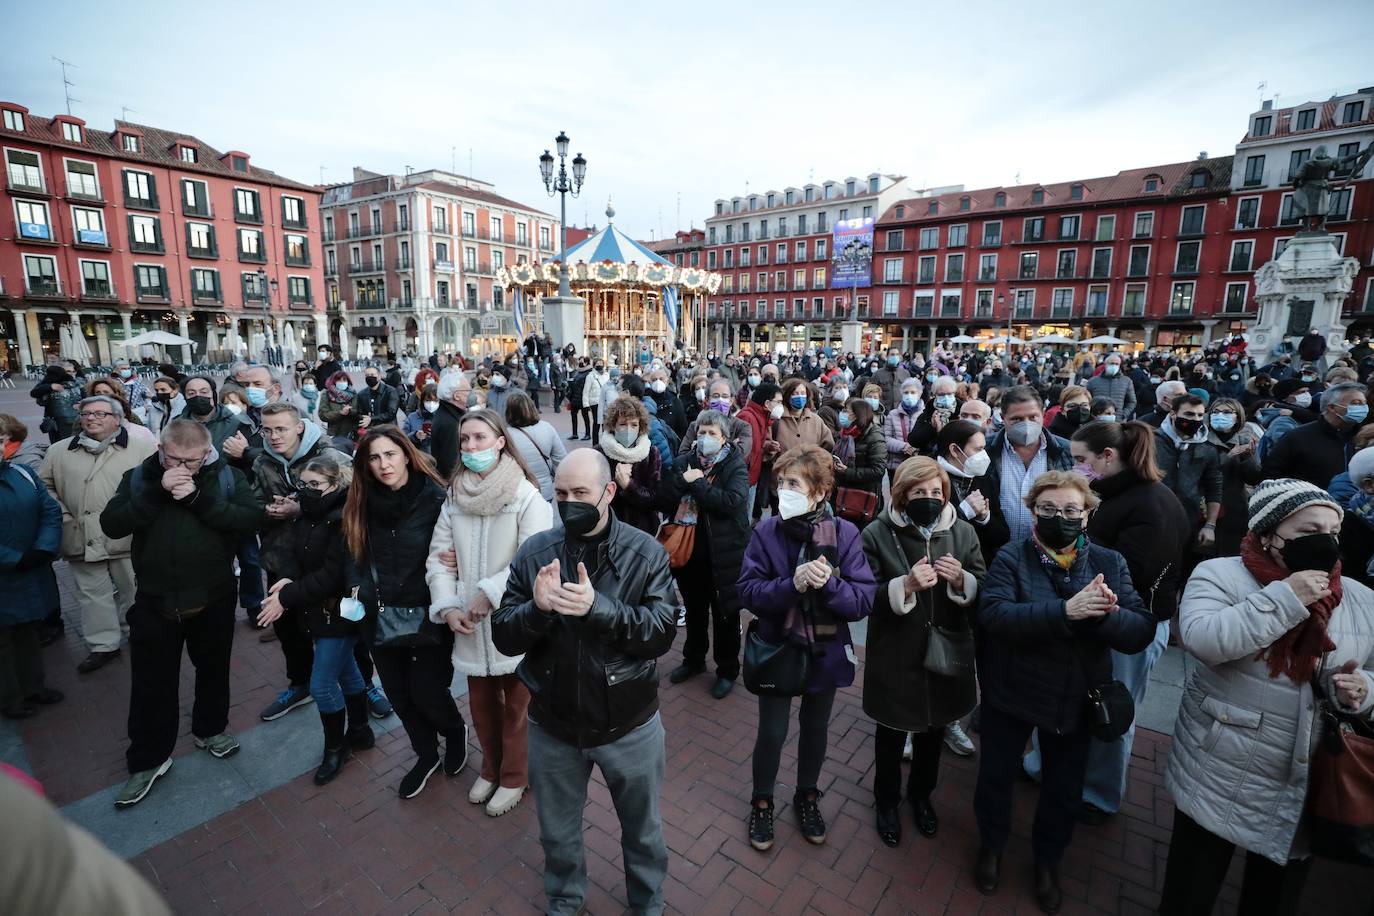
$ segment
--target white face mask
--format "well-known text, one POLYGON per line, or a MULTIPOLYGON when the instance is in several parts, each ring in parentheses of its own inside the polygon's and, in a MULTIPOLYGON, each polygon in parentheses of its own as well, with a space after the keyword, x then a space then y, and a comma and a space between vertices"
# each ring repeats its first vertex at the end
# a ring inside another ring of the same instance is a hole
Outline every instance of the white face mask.
POLYGON ((244 408, 235 403, 230 402, 223 405, 228 411, 235 415, 241 414, 244 408))
POLYGON ((965 458, 964 465, 965 472, 974 477, 980 476, 986 472, 990 465, 990 457, 986 450, 983 450, 965 458))
POLYGON ((802 515, 809 511, 811 507, 808 498, 803 494, 797 491, 788 489, 778 489, 778 496, 779 516, 783 519, 788 519, 802 515))
POLYGON ((783 416, 784 410, 783 406, 780 404, 776 404, 771 410, 771 417, 775 420, 779 419, 783 416))
POLYGON ((1312 402, 1312 397, 1310 393, 1303 392, 1298 394, 1293 397, 1293 403, 1301 407, 1305 408, 1310 406, 1312 402))
POLYGON ((651 389, 656 393, 663 393, 666 389, 667 386, 665 381, 661 380, 656 380, 651 383, 651 389))
POLYGON ((439 401, 428 401, 424 403, 424 411, 431 413, 436 412, 439 406, 439 401))

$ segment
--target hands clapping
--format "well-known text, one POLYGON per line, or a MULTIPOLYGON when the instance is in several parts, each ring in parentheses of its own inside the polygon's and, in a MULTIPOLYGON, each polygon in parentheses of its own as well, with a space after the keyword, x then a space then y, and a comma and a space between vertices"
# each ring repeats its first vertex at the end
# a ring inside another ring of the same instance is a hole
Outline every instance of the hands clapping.
MULTIPOLYGON (((904 591, 908 597, 917 592, 927 590, 935 586, 941 577, 936 566, 932 565, 927 557, 922 557, 916 564, 912 566, 904 582, 904 591)), ((962 571, 960 567, 960 577, 962 582, 962 571)))
POLYGON ((794 573, 793 580, 794 586, 798 592, 805 592, 808 588, 817 589, 824 587, 832 574, 832 568, 824 556, 815 560, 799 565, 794 573))
POLYGON ((586 616, 594 602, 595 592, 583 563, 578 564, 579 580, 574 583, 565 583, 561 581, 560 561, 556 558, 540 570, 536 577, 533 590, 535 605, 545 612, 577 617, 586 616))
POLYGON ((1118 610, 1117 597, 1112 590, 1105 585, 1104 576, 1099 573, 1090 583, 1066 602, 1066 616, 1072 621, 1099 618, 1118 610))

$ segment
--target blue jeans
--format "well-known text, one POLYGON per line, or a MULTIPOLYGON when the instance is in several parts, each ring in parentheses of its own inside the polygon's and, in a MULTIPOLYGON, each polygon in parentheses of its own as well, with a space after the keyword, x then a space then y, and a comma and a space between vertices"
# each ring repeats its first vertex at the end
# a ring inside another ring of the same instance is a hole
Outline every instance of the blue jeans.
POLYGON ((256 534, 248 534, 241 539, 238 550, 239 574, 239 594, 240 606, 246 610, 256 612, 260 609, 265 596, 265 589, 263 579, 263 571, 259 559, 259 542, 256 534))
POLYGON ((629 908, 637 914, 660 914, 665 910, 662 886, 669 866, 660 813, 660 792, 665 770, 664 728, 657 712, 650 720, 612 743, 583 750, 546 734, 532 719, 529 723, 529 782, 535 798, 545 862, 544 882, 548 914, 576 914, 586 899, 587 875, 583 839, 583 815, 593 763, 599 766, 620 820, 622 852, 629 908))
POLYGON ((314 660, 311 672, 309 690, 321 714, 336 712, 345 708, 344 696, 365 692, 366 686, 354 657, 354 646, 357 640, 356 636, 337 637, 321 637, 314 641, 314 660))
MULTIPOLYGON (((1081 800, 1109 814, 1119 811, 1124 795, 1136 724, 1134 720, 1125 734, 1114 741, 1106 742, 1095 740, 1090 744, 1081 800)), ((1131 693, 1138 713, 1144 701, 1151 671, 1167 647, 1169 635, 1168 621, 1158 623, 1154 640, 1141 652, 1129 655, 1111 651, 1113 677, 1121 681, 1131 693)), ((1032 750, 1024 759, 1025 770, 1033 779, 1040 779, 1039 732, 1032 737, 1032 750)))

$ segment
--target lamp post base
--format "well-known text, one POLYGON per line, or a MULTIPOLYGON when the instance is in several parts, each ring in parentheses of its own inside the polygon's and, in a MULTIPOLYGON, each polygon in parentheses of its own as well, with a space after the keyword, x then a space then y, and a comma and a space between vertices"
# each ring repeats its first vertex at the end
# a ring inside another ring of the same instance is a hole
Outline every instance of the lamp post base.
POLYGON ((587 350, 585 335, 586 319, 586 300, 573 296, 544 297, 541 301, 544 329, 550 336, 556 349, 571 343, 575 345, 579 354, 585 354, 587 350))

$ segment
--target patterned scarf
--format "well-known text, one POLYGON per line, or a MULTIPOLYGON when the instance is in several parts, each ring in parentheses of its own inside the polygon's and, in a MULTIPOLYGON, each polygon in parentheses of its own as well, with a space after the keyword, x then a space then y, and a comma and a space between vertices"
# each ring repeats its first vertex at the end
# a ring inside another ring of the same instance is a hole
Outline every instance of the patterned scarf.
MULTIPOLYGON (((800 542, 796 566, 824 557, 839 575, 838 526, 827 500, 822 500, 817 508, 806 514, 782 521, 780 526, 789 542, 800 542)), ((821 599, 817 590, 809 589, 800 596, 798 604, 789 609, 783 624, 789 639, 800 644, 817 644, 833 641, 839 632, 835 616, 821 599)))
MULTIPOLYGON (((681 498, 672 520, 675 524, 686 525, 696 525, 699 517, 699 510, 697 503, 690 490, 686 490, 681 498)), ((698 452, 694 452, 700 470, 706 475, 707 485, 711 485, 712 481, 711 473, 716 465, 730 450, 729 445, 724 445, 716 454, 708 459, 698 452)))
MULTIPOLYGON (((1309 605, 1310 616, 1290 630, 1257 655, 1256 660, 1267 660, 1270 678, 1275 679, 1285 673, 1296 685, 1310 681, 1323 654, 1336 648, 1328 634, 1327 629, 1332 612, 1342 601, 1341 565, 1338 560, 1330 574, 1329 583, 1330 595, 1309 605)), ((1251 531, 1242 539, 1240 556, 1246 568, 1262 586, 1290 575, 1290 571, 1281 567, 1263 547, 1255 534, 1251 531)))

